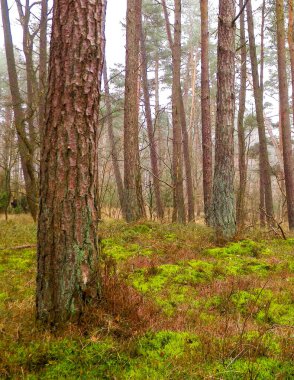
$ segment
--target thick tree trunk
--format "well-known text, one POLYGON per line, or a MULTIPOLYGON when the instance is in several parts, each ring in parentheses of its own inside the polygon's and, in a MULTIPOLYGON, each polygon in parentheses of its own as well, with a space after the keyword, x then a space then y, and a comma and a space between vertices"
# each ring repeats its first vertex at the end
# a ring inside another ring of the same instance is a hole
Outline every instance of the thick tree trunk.
POLYGON ((103 72, 103 76, 105 95, 105 102, 107 115, 106 118, 108 130, 109 143, 110 145, 112 161, 114 172, 119 199, 123 217, 126 218, 126 215, 123 182, 119 166, 119 162, 118 155, 115 138, 113 128, 113 123, 111 102, 110 95, 108 79, 107 70, 107 65, 105 60, 104 63, 103 72))
MULTIPOLYGON (((239 98, 239 103, 238 122, 237 120, 238 128, 238 141, 239 153, 238 157, 239 163, 239 186, 237 198, 237 222, 238 230, 241 231, 244 226, 245 220, 245 200, 246 190, 247 176, 246 153, 245 136, 244 123, 244 119, 246 99, 246 90, 247 70, 246 66, 247 54, 247 50, 245 32, 245 16, 243 11, 240 17, 240 34, 241 56, 241 74, 239 98)), ((239 0, 239 6, 241 10, 243 6, 243 0, 239 0)))
POLYGON ((234 188, 234 118, 235 96, 235 26, 233 22, 235 15, 235 0, 221 0, 219 7, 218 40, 217 88, 217 108, 216 131, 215 160, 215 166, 213 188, 213 195, 211 211, 211 218, 212 224, 215 228, 218 237, 228 239, 232 238, 236 231, 236 218, 234 188))
POLYGON ((281 0, 276 0, 276 12, 277 34, 278 70, 279 84, 280 114, 280 121, 282 132, 284 167, 285 182, 288 214, 288 221, 290 230, 294 230, 294 170, 292 148, 291 131, 289 113, 289 105, 288 88, 287 77, 286 60, 285 37, 284 6, 284 2, 281 0))
POLYGON ((25 125, 25 116, 22 107, 22 101, 19 87, 14 54, 8 7, 7 0, 1 0, 2 21, 3 25, 6 55, 10 88, 13 106, 15 125, 18 141, 21 162, 25 183, 26 195, 30 211, 34 220, 36 220, 37 214, 37 184, 33 158, 34 149, 31 145, 30 139, 27 135, 25 125))
POLYGON ((210 102, 209 72, 209 40, 208 17, 208 0, 200 0, 201 18, 201 108, 202 130, 202 151, 203 173, 203 193, 204 205, 205 221, 209 226, 209 212, 211 203, 212 191, 212 184, 213 180, 212 175, 212 148, 211 125, 210 102))
MULTIPOLYGON (((260 180, 263 184, 262 188, 264 189, 265 197, 265 210, 261 210, 262 213, 266 212, 268 224, 272 224, 273 208, 273 202, 271 178, 271 172, 268 154, 267 142, 266 138, 263 108, 263 97, 262 88, 260 87, 258 71, 258 66, 254 33, 254 28, 251 3, 251 0, 249 0, 247 4, 247 16, 249 40, 251 64, 252 71, 253 87, 256 110, 256 115, 258 127, 259 139, 259 148, 260 170, 260 180)), ((262 206, 262 199, 260 203, 262 206)))
POLYGON ((97 227, 97 209, 96 192, 98 165, 97 154, 98 132, 98 117, 101 77, 104 53, 104 26, 106 1, 98 0, 94 2, 82 1, 69 2, 65 0, 57 0, 54 4, 51 46, 49 68, 49 89, 48 93, 45 131, 42 143, 40 181, 40 204, 38 237, 37 300, 37 319, 45 324, 56 325, 82 313, 85 302, 99 295, 97 227))
POLYGON ((142 84, 144 96, 145 115, 146 119, 147 128, 148 136, 150 147, 150 156, 153 181, 156 205, 156 211, 158 219, 163 219, 164 215, 164 212, 161 195, 159 173, 158 161, 157 157, 158 157, 156 144, 154 134, 152 119, 149 90, 148 84, 147 69, 147 57, 145 43, 145 38, 141 24, 141 70, 142 84))
POLYGON ((129 222, 135 221, 145 216, 144 206, 142 203, 142 190, 139 145, 139 126, 138 111, 139 107, 138 86, 138 82, 140 66, 139 53, 140 29, 142 4, 142 0, 128 0, 127 5, 126 47, 126 68, 125 87, 124 142, 124 183, 126 214, 126 220, 129 222))

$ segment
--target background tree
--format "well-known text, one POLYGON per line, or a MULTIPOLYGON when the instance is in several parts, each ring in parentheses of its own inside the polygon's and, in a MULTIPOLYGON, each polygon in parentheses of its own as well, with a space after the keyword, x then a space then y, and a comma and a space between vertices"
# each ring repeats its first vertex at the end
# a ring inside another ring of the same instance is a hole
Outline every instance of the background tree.
POLYGON ((280 122, 282 134, 283 151, 285 180, 287 200, 288 219, 289 227, 292 231, 294 228, 294 170, 292 148, 291 129, 290 125, 289 108, 288 83, 287 77, 286 60, 285 37, 284 5, 284 2, 280 0, 276 0, 276 13, 277 35, 278 61, 279 92, 280 106, 280 122))
POLYGON ((253 19, 251 1, 249 0, 247 4, 247 16, 250 52, 254 96, 259 137, 260 175, 260 185, 261 191, 260 202, 261 224, 263 224, 264 215, 267 216, 268 223, 272 223, 273 209, 272 184, 271 183, 271 170, 268 156, 268 152, 264 118, 263 107, 263 92, 260 86, 258 70, 258 64, 256 50, 253 19))
POLYGON ((212 165, 212 149, 211 126, 210 104, 209 71, 209 40, 208 17, 208 0, 200 0, 201 16, 201 108, 202 130, 202 149, 203 163, 202 161, 203 169, 203 187, 204 209, 206 223, 209 224, 209 212, 211 203, 212 189, 212 180, 213 182, 212 173, 213 170, 212 165))
POLYGON ((20 156, 25 183, 27 200, 33 219, 36 220, 37 214, 37 181, 34 163, 34 142, 32 134, 27 134, 26 119, 22 106, 23 102, 20 91, 18 80, 15 57, 13 48, 13 44, 7 0, 1 0, 1 4, 2 20, 4 33, 5 47, 10 88, 13 107, 15 128, 17 133, 20 156))
MULTIPOLYGON (((237 225, 240 232, 243 229, 245 221, 245 200, 246 192, 247 174, 246 151, 245 133, 244 122, 244 117, 246 105, 246 95, 247 73, 247 49, 245 31, 245 15, 243 11, 240 16, 240 35, 241 59, 240 66, 241 66, 240 75, 239 107, 237 124, 238 126, 238 145, 239 149, 238 153, 239 165, 239 188, 238 190, 236 207, 237 211, 237 225)), ((239 0, 239 8, 242 9, 244 5, 243 0, 239 0)))
POLYGON ((143 31, 142 22, 141 23, 141 34, 140 32, 141 39, 140 43, 141 49, 141 70, 142 84, 144 96, 144 104, 149 143, 150 145, 150 156, 154 188, 156 204, 156 208, 157 214, 159 219, 163 219, 164 215, 164 211, 163 207, 161 194, 159 173, 158 156, 155 138, 155 134, 153 128, 152 115, 151 111, 150 98, 148 83, 148 76, 147 57, 145 40, 145 36, 143 31))
POLYGON ((125 79, 124 134, 124 183, 126 211, 126 218, 128 222, 138 220, 145 215, 144 204, 142 190, 141 173, 139 149, 139 123, 138 114, 139 110, 138 101, 138 81, 140 70, 139 48, 141 15, 142 9, 142 0, 127 0, 127 7, 126 42, 126 63, 125 68, 126 72, 125 79))

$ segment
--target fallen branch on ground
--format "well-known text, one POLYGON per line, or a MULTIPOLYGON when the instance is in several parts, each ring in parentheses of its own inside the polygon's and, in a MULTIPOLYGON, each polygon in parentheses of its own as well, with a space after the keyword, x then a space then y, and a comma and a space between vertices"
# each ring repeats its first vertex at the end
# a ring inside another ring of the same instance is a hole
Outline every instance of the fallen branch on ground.
POLYGON ((1 246, 0 251, 7 250, 19 250, 31 248, 35 248, 38 246, 35 244, 31 245, 24 245, 12 247, 2 247, 1 246))

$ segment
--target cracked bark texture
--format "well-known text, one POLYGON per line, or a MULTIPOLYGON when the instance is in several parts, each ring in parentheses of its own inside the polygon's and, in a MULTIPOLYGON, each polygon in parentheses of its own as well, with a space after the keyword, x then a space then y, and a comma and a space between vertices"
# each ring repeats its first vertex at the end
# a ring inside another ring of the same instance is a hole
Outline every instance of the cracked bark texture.
POLYGON ((99 98, 104 51, 104 27, 106 0, 78 0, 69 2, 65 0, 54 1, 52 33, 49 67, 49 86, 47 100, 46 121, 41 150, 40 191, 40 206, 38 228, 38 241, 37 296, 36 300, 37 318, 45 324, 56 325, 64 322, 72 316, 80 316, 86 301, 99 295, 97 226, 97 205, 95 200, 98 168, 97 150, 99 98))
POLYGON ((218 41, 217 86, 217 107, 216 130, 215 157, 215 166, 213 188, 213 195, 211 211, 211 221, 216 230, 217 236, 221 239, 229 239, 233 237, 236 231, 236 218, 234 188, 234 141, 233 137, 234 131, 235 84, 235 26, 233 22, 235 15, 235 0, 221 0, 219 6, 218 41))

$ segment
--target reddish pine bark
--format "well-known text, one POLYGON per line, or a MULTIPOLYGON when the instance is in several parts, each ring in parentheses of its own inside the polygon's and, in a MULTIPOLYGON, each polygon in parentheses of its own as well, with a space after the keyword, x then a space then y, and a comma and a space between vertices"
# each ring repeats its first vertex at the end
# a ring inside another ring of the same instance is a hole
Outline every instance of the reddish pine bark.
POLYGON ((98 166, 97 149, 99 121, 98 117, 101 77, 104 52, 104 15, 106 2, 102 0, 93 1, 79 0, 72 2, 65 0, 54 1, 52 33, 49 68, 49 86, 47 100, 46 122, 41 152, 40 189, 40 206, 38 230, 38 257, 37 280, 37 319, 45 324, 56 325, 66 321, 73 315, 78 316, 82 313, 86 301, 99 295, 97 227, 97 210, 96 193, 98 166))
POLYGON ((48 4, 47 0, 42 0, 41 5, 40 35, 39 58, 39 97, 38 114, 38 118, 40 135, 42 135, 42 131, 44 130, 45 119, 45 115, 47 80, 47 29, 48 19, 47 15, 48 11, 48 4))
POLYGON ((235 85, 235 25, 233 21, 235 16, 235 0, 220 0, 219 11, 218 36, 218 52, 217 75, 217 108, 216 131, 215 154, 215 166, 213 188, 213 195, 211 211, 211 221, 216 230, 217 236, 222 239, 229 239, 233 237, 236 231, 235 199, 234 192, 234 140, 233 136, 234 130, 235 85))

